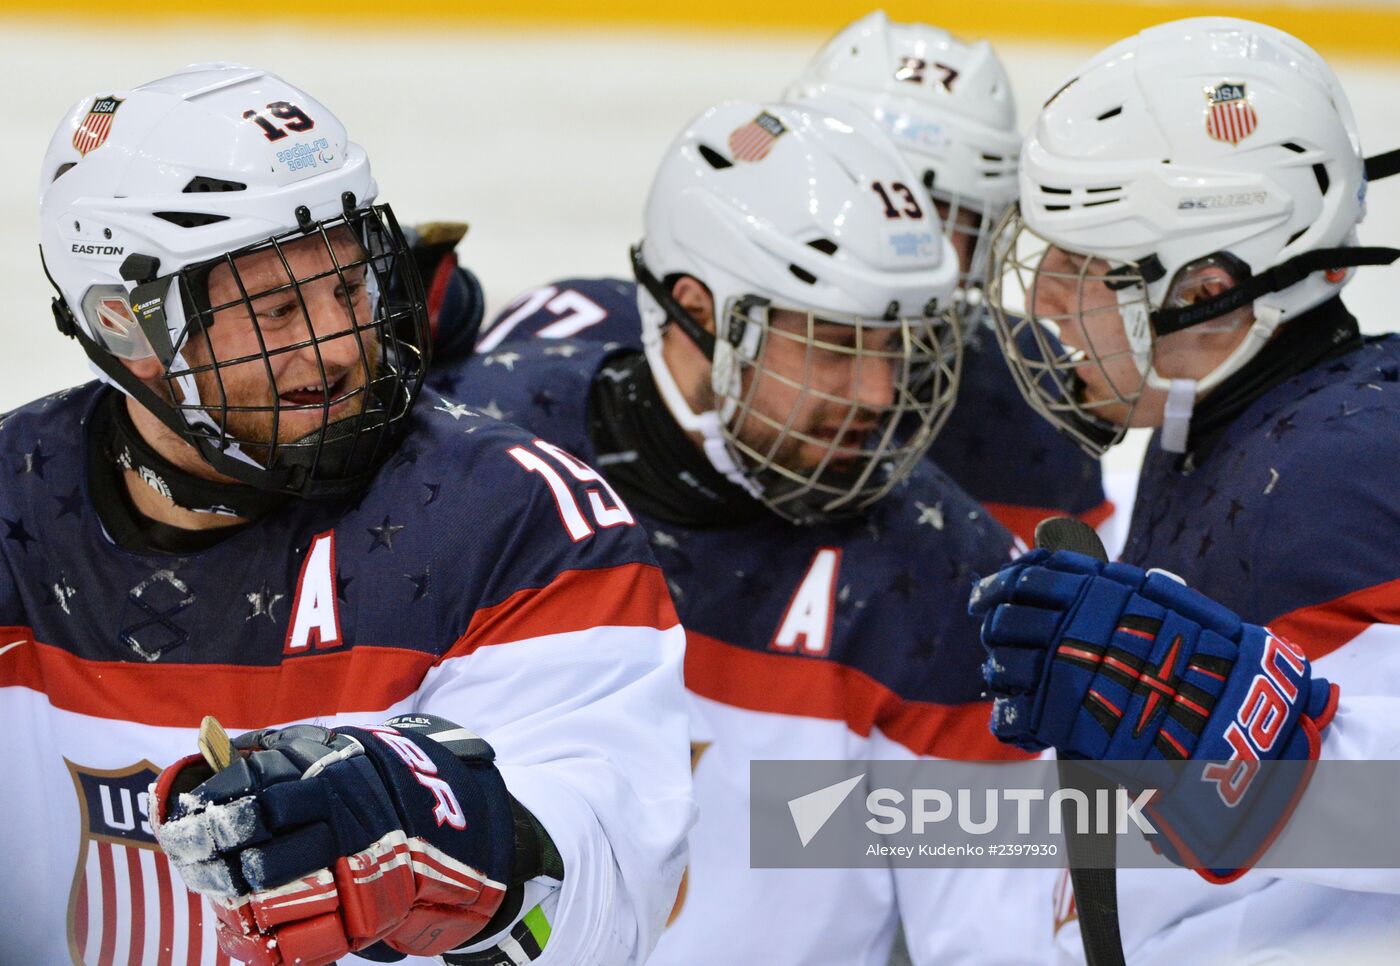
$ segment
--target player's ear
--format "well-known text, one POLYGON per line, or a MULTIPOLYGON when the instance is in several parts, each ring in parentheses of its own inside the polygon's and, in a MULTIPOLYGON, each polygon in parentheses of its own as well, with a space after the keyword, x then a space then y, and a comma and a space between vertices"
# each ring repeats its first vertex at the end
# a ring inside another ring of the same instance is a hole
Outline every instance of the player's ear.
POLYGON ((672 286, 672 295, 700 326, 711 332, 715 331, 714 308, 714 300, 708 288, 696 278, 688 275, 681 275, 672 286))

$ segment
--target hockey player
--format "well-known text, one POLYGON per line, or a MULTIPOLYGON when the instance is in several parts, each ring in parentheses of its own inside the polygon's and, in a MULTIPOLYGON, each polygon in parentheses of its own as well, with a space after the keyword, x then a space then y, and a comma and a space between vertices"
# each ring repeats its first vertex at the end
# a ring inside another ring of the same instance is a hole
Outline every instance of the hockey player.
POLYGON ((959 259, 959 300, 966 329, 964 358, 956 408, 929 451, 930 458, 1028 544, 1032 543, 1036 524, 1049 515, 1073 514, 1098 527, 1114 510, 1105 498, 1099 466, 1020 403, 1017 389, 986 321, 983 291, 991 232, 1016 198, 1016 164, 1020 143, 1010 78, 988 42, 965 43, 939 28, 924 24, 891 22, 883 11, 875 11, 845 27, 819 52, 787 94, 787 98, 842 117, 854 111, 873 118, 897 146, 931 197, 959 259))
MULTIPOLYGON (((653 957, 655 963, 885 964, 902 907, 942 905, 931 955, 980 959, 1034 955, 1048 940, 972 912, 995 902, 1015 903, 998 874, 919 869, 774 870, 749 868, 748 779, 751 760, 771 758, 1004 758, 1021 754, 990 739, 978 667, 982 652, 960 601, 972 575, 994 572, 1010 553, 1011 536, 923 458, 923 449, 952 398, 958 325, 944 312, 956 282, 957 263, 906 164, 869 121, 852 126, 793 107, 731 102, 710 109, 686 127, 664 156, 647 201, 644 240, 636 252, 643 349, 595 340, 535 339, 503 342, 433 383, 447 405, 469 402, 519 423, 598 467, 647 528, 687 630, 686 677, 699 821, 691 839, 691 865, 672 920, 653 957), (891 432, 901 419, 917 428, 909 437, 891 432), (891 218, 877 186, 900 204, 891 218)), ((529 296, 536 310, 565 315, 560 327, 580 330, 601 308, 577 288, 529 296)))
MULTIPOLYGON (((1042 111, 1022 153, 1020 214, 996 237, 990 300, 1004 348, 1032 405, 1095 454, 1120 441, 1128 426, 1155 426, 1122 563, 1105 566, 1079 555, 1035 552, 978 586, 971 609, 983 617, 996 734, 1019 746, 1078 758, 1212 762, 1190 814, 1172 858, 1202 872, 1123 870, 1118 878, 1128 962, 1257 961, 1339 951, 1338 941, 1366 943, 1400 923, 1400 885, 1393 872, 1222 867, 1194 858, 1219 852, 1225 830, 1239 826, 1237 845, 1257 858, 1288 819, 1307 770, 1260 770, 1256 762, 1396 758, 1394 707, 1400 688, 1395 607, 1400 510, 1393 479, 1400 414, 1400 338, 1363 338, 1339 294, 1358 266, 1392 262, 1397 251, 1356 247, 1369 170, 1345 93, 1327 65, 1305 44, 1276 29, 1240 20, 1209 17, 1151 28, 1100 53, 1062 85, 1042 111), (1025 349, 1021 308, 1057 329, 1065 346, 1025 349)), ((1058 949, 1076 957, 1081 939, 1069 902, 1059 904, 1058 949)), ((1295 822, 1316 803, 1304 793, 1295 822)))
POLYGON ((41 174, 42 249, 60 329, 80 342, 102 378, 7 414, 0 435, 9 480, 0 496, 5 574, 0 590, 0 706, 11 776, 1 800, 0 958, 7 963, 329 963, 354 951, 378 961, 443 954, 448 962, 638 963, 646 958, 675 899, 692 811, 680 671, 683 636, 642 531, 576 459, 457 405, 414 406, 427 367, 426 297, 391 209, 378 204, 366 154, 324 105, 270 73, 229 65, 200 65, 136 88, 80 100, 53 136, 41 174), (242 732, 231 752, 207 714, 242 732))
MULTIPOLYGON (((852 23, 827 44, 788 93, 789 100, 807 102, 823 112, 871 116, 898 147, 933 201, 959 262, 958 298, 965 323, 965 349, 956 407, 929 450, 929 458, 1028 544, 1037 523, 1046 516, 1071 513, 1099 526, 1113 513, 1105 499, 1099 466, 1024 406, 983 316, 982 285, 990 230, 1016 197, 1015 165, 1019 141, 1009 79, 988 43, 964 44, 940 29, 920 24, 892 24, 880 11, 852 23)), ((478 345, 486 353, 507 341, 530 336, 597 339, 641 346, 635 284, 613 279, 566 279, 524 294, 498 316, 478 345)), ((910 203, 890 194, 886 212, 910 203)))

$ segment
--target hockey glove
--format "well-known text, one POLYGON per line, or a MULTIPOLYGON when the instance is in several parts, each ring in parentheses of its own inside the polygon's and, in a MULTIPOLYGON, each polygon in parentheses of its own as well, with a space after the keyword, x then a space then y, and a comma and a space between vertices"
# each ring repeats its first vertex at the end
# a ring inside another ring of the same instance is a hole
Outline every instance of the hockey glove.
POLYGON ((436 717, 414 715, 394 719, 381 727, 329 729, 308 725, 246 733, 233 741, 237 756, 217 774, 197 755, 166 768, 154 786, 153 826, 157 840, 190 889, 208 898, 217 914, 220 948, 235 959, 260 966, 298 963, 315 966, 383 941, 379 948, 417 955, 435 955, 466 943, 492 919, 511 879, 514 844, 512 801, 494 764, 491 746, 474 734, 436 717))
POLYGON ((993 696, 992 732, 1001 740, 1035 752, 1053 746, 1061 758, 1105 761, 1098 769, 1133 792, 1148 787, 1164 789, 1148 811, 1165 826, 1163 840, 1153 843, 1175 862, 1195 868, 1210 881, 1231 881, 1257 859, 1289 817, 1310 776, 1311 766, 1260 768, 1261 761, 1316 762, 1324 729, 1338 705, 1336 687, 1316 677, 1301 650, 1186 586, 1174 576, 1121 563, 1103 563, 1077 553, 1037 549, 974 586, 969 613, 982 619, 982 641, 990 654, 982 670, 993 696), (1210 764, 1166 768, 1163 763, 1186 761, 1210 764))
POLYGON ((474 273, 459 264, 456 247, 468 230, 467 224, 455 222, 433 222, 417 225, 408 233, 412 254, 419 270, 427 296, 434 362, 439 364, 465 359, 473 351, 484 314, 485 300, 480 283, 474 273))

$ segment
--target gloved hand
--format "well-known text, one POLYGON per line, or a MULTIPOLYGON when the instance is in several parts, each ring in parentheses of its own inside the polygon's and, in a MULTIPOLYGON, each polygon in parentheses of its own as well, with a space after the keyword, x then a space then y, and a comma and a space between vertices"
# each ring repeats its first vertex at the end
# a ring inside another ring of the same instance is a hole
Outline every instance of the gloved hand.
POLYGON ((414 714, 375 727, 327 729, 309 725, 247 733, 232 742, 238 755, 218 774, 196 754, 165 768, 153 788, 152 823, 156 838, 190 889, 208 898, 217 914, 220 948, 233 958, 260 966, 323 964, 372 945, 414 955, 435 955, 468 942, 496 913, 511 879, 515 843, 511 800, 485 740, 440 718, 414 714))
POLYGON ((1037 549, 974 586, 969 613, 982 619, 982 639, 989 655, 982 672, 995 699, 991 729, 1000 740, 1034 751, 1054 746, 1061 758, 1104 760, 1103 772, 1132 791, 1161 786, 1164 773, 1179 778, 1148 809, 1167 826, 1165 839, 1156 843, 1173 861, 1196 868, 1211 881, 1229 881, 1245 871, 1284 825, 1312 772, 1310 767, 1260 769, 1261 761, 1317 761, 1321 732, 1336 711, 1338 689, 1313 673, 1301 650, 1188 587, 1171 575, 1119 563, 1102 563, 1082 554, 1037 549), (1142 767, 1140 763, 1187 761, 1213 763, 1176 769, 1142 767), (1212 861, 1223 855, 1248 860, 1222 867, 1212 861))
POLYGON ((414 226, 406 234, 427 294, 434 363, 442 364, 465 359, 473 351, 484 315, 485 298, 479 281, 471 270, 459 264, 456 247, 468 230, 467 224, 455 222, 431 222, 414 226))

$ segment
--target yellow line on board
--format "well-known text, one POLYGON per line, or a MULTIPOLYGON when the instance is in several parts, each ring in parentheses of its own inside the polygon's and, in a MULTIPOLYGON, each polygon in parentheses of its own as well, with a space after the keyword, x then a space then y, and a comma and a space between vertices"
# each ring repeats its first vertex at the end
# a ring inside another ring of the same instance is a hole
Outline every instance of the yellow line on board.
MULTIPOLYGON (((829 34, 879 4, 854 0, 422 0, 400 0, 391 4, 361 0, 206 0, 194 11, 184 0, 67 0, 58 8, 31 0, 0 0, 0 17, 33 20, 81 21, 102 27, 124 25, 148 30, 166 21, 177 23, 305 20, 349 26, 462 28, 473 26, 651 27, 780 29, 829 34)), ((1131 0, 960 0, 940 4, 895 0, 882 5, 892 18, 903 21, 932 16, 932 22, 965 37, 1107 44, 1152 24, 1188 16, 1231 15, 1261 20, 1293 33, 1328 56, 1342 53, 1367 54, 1400 59, 1400 0, 1332 4, 1228 3, 1219 5, 1131 0)))

